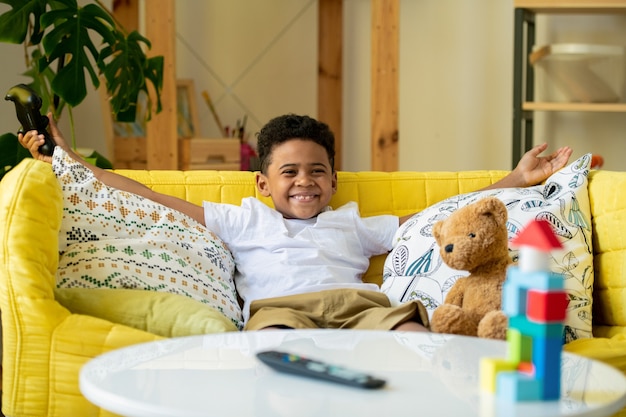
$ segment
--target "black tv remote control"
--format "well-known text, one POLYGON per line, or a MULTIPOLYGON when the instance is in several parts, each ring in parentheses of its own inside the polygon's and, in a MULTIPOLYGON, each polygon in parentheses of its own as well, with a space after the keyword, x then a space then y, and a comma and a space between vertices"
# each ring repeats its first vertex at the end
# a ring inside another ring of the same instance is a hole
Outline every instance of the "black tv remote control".
POLYGON ((256 356, 258 359, 275 370, 301 376, 310 377, 361 388, 366 388, 370 389, 383 387, 387 381, 359 371, 353 370, 300 356, 284 352, 274 350, 258 352, 256 356))
POLYGON ((39 153, 49 156, 52 156, 56 145, 47 129, 49 122, 48 118, 40 113, 42 105, 42 99, 37 93, 28 86, 24 84, 18 84, 10 89, 5 96, 5 100, 14 102, 17 118, 22 125, 18 133, 24 133, 31 130, 36 130, 44 136, 44 144, 39 147, 39 153))

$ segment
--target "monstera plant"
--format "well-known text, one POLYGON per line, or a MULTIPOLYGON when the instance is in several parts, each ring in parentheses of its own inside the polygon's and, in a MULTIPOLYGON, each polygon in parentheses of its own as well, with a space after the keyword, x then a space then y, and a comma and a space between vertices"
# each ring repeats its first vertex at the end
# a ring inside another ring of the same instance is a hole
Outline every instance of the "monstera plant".
MULTIPOLYGON (((25 61, 25 74, 33 79, 29 86, 41 95, 43 102, 42 111, 50 110, 57 119, 65 109, 69 118, 72 147, 76 147, 72 109, 86 99, 88 83, 98 88, 103 79, 109 96, 111 110, 117 121, 135 121, 137 103, 140 92, 147 98, 148 119, 154 104, 158 113, 161 109, 160 95, 163 73, 163 56, 147 57, 145 50, 151 47, 150 41, 136 31, 128 33, 101 2, 97 0, 80 6, 76 0, 0 0, 11 8, 0 15, 0 42, 23 45, 25 61), (147 92, 150 83, 156 92, 156 103, 151 102, 147 92)), ((16 134, 8 133, 0 137, 0 178, 26 154, 17 141, 16 134)))

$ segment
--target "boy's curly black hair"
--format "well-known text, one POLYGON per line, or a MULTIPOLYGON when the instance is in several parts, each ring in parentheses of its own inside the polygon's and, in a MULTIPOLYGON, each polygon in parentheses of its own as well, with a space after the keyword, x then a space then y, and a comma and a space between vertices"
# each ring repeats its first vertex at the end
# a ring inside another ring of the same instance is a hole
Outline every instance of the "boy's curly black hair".
POLYGON ((331 167, 334 172, 335 142, 334 135, 326 124, 304 115, 286 114, 272 119, 263 127, 257 135, 257 152, 259 156, 261 172, 265 174, 271 161, 271 154, 275 146, 289 140, 296 139, 310 140, 324 147, 328 155, 331 167))

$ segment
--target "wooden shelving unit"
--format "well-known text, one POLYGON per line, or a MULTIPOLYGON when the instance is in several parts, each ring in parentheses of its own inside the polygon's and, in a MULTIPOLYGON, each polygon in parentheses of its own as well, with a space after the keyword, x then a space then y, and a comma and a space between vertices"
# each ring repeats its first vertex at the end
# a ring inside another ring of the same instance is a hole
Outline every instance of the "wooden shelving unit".
POLYGON ((535 43, 535 14, 626 14, 626 0, 515 0, 514 5, 515 22, 514 27, 514 77, 513 108, 513 131, 512 168, 516 165, 523 154, 533 146, 533 112, 540 111, 581 112, 603 112, 626 113, 626 103, 568 103, 534 102, 534 68, 529 64, 528 55, 535 43))

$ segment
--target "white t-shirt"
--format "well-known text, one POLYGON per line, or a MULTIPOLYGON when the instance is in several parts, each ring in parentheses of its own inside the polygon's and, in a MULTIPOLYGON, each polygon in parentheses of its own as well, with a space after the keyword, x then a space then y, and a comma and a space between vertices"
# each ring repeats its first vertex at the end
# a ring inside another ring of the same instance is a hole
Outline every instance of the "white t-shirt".
POLYGON ((349 203, 337 209, 324 211, 315 218, 304 220, 282 218, 281 214, 255 198, 242 199, 242 206, 205 202, 204 206, 206 226, 223 239, 233 254, 236 265, 235 281, 239 295, 244 301, 244 320, 249 319, 249 307, 253 300, 339 288, 360 288, 378 291, 378 285, 361 282, 361 276, 368 269, 370 256, 386 253, 392 249, 393 237, 399 225, 398 217, 390 215, 361 218, 356 203, 349 203))

